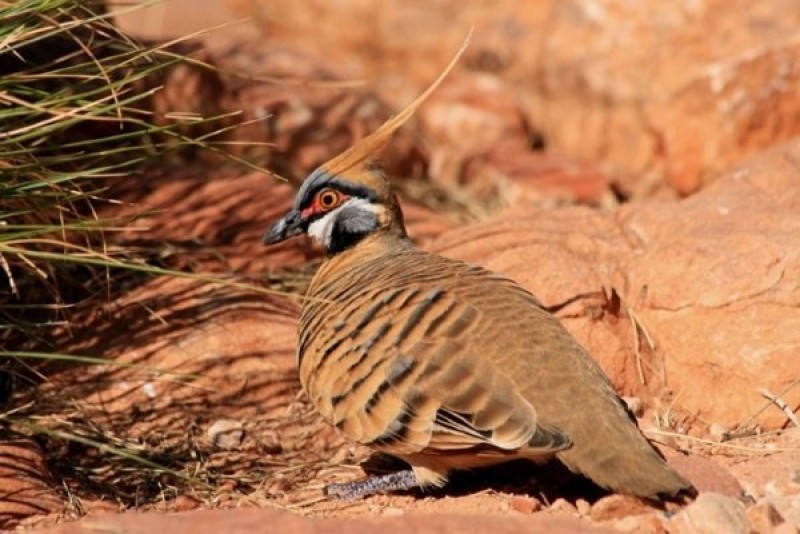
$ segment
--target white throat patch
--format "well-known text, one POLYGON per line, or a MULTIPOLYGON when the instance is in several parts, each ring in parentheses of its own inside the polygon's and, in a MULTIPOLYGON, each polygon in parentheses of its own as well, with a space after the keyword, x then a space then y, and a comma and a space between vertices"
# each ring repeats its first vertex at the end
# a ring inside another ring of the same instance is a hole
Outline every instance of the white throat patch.
POLYGON ((333 231, 338 217, 342 210, 346 208, 351 209, 361 209, 369 211, 373 213, 377 213, 376 208, 367 200, 363 198, 350 198, 341 205, 313 222, 308 226, 307 233, 309 235, 326 248, 330 246, 333 231))

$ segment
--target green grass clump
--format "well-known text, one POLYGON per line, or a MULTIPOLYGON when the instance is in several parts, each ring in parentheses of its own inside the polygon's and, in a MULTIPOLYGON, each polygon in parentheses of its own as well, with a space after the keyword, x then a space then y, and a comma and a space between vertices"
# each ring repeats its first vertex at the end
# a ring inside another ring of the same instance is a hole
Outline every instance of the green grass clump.
POLYGON ((132 452, 85 429, 50 422, 48 406, 32 407, 30 401, 17 405, 8 402, 15 376, 34 379, 43 365, 61 362, 76 365, 115 364, 97 356, 62 354, 48 342, 49 333, 58 326, 68 327, 72 303, 102 298, 112 293, 121 272, 165 274, 124 249, 113 246, 107 236, 124 225, 122 221, 103 220, 98 214, 99 205, 110 202, 103 193, 113 181, 143 179, 136 171, 162 154, 189 146, 209 147, 206 140, 225 117, 156 117, 151 110, 151 100, 169 68, 183 61, 193 62, 166 46, 143 46, 115 28, 103 3, 67 0, 0 1, 0 221, 0 405, 6 405, 0 423, 37 437, 41 441, 54 440, 94 447, 102 454, 111 454, 121 466, 133 460, 141 471, 166 472, 139 450, 132 452), (186 124, 202 125, 202 138, 188 138, 186 124))
POLYGON ((55 474, 74 503, 81 499, 71 491, 116 500, 126 507, 156 500, 166 486, 187 486, 207 492, 218 474, 189 468, 203 459, 192 456, 149 445, 91 418, 80 401, 63 388, 23 388, 7 403, 13 376, 20 385, 48 379, 52 369, 95 365, 130 369, 158 379, 191 383, 199 377, 105 359, 102 354, 66 354, 50 340, 66 338, 53 332, 70 328, 71 311, 77 302, 84 311, 148 276, 178 276, 240 290, 276 293, 227 276, 171 271, 148 262, 158 251, 127 250, 111 237, 128 221, 105 219, 108 187, 125 179, 127 187, 145 178, 144 164, 164 162, 163 155, 180 153, 187 148, 206 150, 248 167, 267 172, 222 150, 218 135, 237 125, 232 114, 200 117, 185 113, 171 113, 153 102, 171 67, 181 63, 216 77, 213 67, 179 53, 174 43, 144 46, 115 28, 102 2, 63 0, 0 1, 0 250, 0 424, 34 437, 40 443, 55 474))
MULTIPOLYGON (((45 332, 67 321, 70 303, 95 296, 109 286, 111 268, 126 267, 148 270, 138 259, 109 245, 106 236, 120 227, 120 221, 101 220, 96 211, 97 204, 105 202, 103 192, 113 178, 135 179, 136 168, 166 151, 204 143, 187 137, 180 121, 154 117, 148 107, 165 70, 186 59, 164 47, 140 45, 115 27, 103 3, 66 0, 0 1, 0 154, 0 355, 10 356, 42 345, 45 332)), ((205 122, 206 128, 221 117, 183 117, 194 124, 205 122)), ((0 373, 0 401, 7 392, 8 374, 0 373)))

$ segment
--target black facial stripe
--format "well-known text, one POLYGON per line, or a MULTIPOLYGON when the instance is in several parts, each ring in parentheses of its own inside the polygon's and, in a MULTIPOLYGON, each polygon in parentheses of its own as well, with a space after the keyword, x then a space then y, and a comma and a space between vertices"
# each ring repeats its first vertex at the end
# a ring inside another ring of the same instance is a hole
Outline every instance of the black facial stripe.
POLYGON ((335 254, 351 247, 360 241, 366 234, 360 233, 337 232, 335 229, 331 237, 331 241, 328 245, 327 249, 329 254, 335 254))
POLYGON ((334 179, 328 184, 347 195, 352 197, 363 198, 371 202, 377 201, 377 195, 370 189, 366 187, 349 183, 339 179, 334 179))

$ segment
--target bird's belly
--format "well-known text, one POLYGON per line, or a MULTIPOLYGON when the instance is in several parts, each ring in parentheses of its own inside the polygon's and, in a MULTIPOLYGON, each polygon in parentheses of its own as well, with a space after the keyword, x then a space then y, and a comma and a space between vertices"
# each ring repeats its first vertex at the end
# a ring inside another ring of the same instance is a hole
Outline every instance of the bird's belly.
POLYGON ((412 465, 420 465, 437 472, 445 473, 455 470, 466 470, 492 466, 523 459, 539 463, 547 462, 553 458, 555 454, 535 452, 522 449, 507 451, 485 448, 487 449, 475 449, 460 451, 448 451, 425 449, 415 454, 400 458, 412 465))

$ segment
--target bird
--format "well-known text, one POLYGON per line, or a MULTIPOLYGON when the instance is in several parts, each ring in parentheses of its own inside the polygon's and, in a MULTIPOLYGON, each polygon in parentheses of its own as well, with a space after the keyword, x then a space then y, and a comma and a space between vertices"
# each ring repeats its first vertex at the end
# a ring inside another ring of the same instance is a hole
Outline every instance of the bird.
POLYGON ((316 169, 302 183, 289 210, 269 227, 262 241, 268 246, 299 235, 309 235, 324 249, 324 258, 309 285, 300 314, 296 357, 301 386, 318 412, 348 439, 404 461, 410 469, 350 482, 329 484, 325 491, 331 498, 354 499, 377 493, 443 487, 452 473, 524 458, 539 463, 557 461, 607 490, 649 499, 669 499, 694 493, 693 485, 671 468, 644 435, 599 365, 538 298, 513 280, 479 266, 424 251, 414 245, 407 234, 399 201, 390 181, 376 162, 376 155, 446 77, 468 44, 466 40, 439 77, 418 97, 379 128, 316 169))

